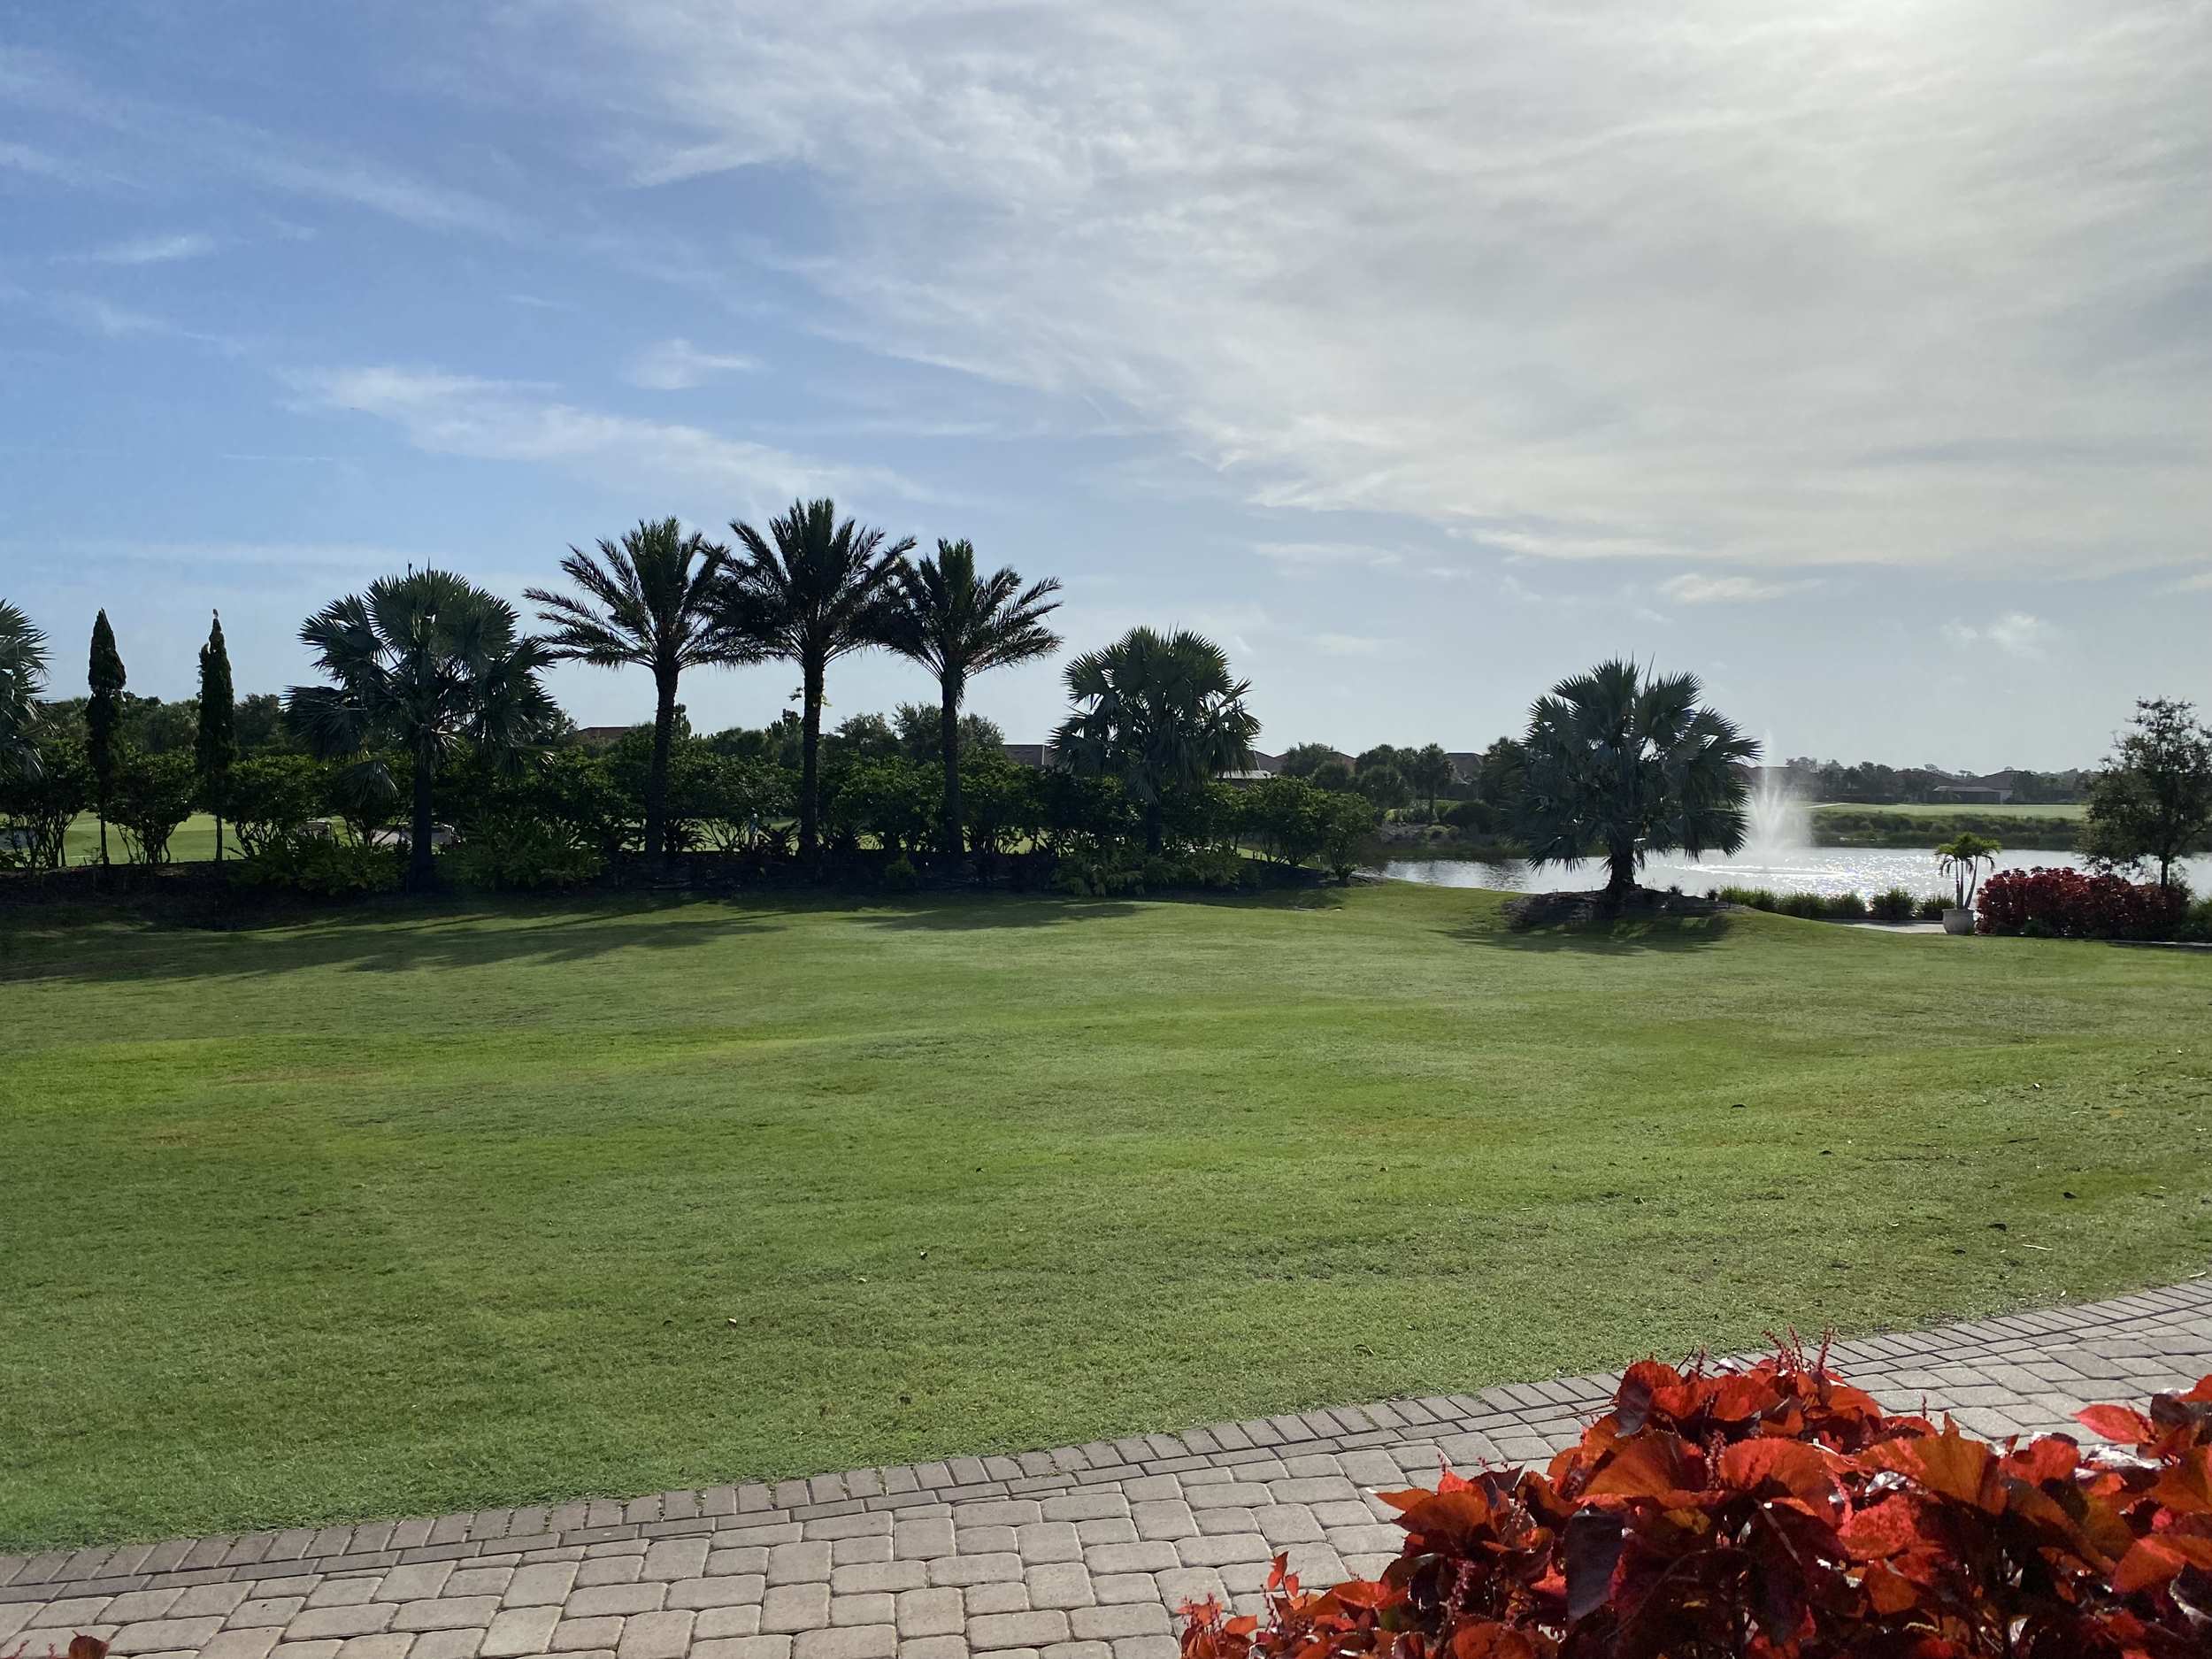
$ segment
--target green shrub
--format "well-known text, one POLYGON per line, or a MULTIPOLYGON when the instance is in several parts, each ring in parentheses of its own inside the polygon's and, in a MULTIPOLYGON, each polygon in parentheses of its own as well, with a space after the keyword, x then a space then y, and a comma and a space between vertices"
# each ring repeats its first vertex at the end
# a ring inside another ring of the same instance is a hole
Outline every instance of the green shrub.
POLYGON ((1863 896, 1855 890, 1830 897, 1824 904, 1824 914, 1831 919, 1851 920, 1865 919, 1869 914, 1869 906, 1863 896))
POLYGON ((1893 887, 1875 895, 1870 905, 1870 913, 1875 918, 1887 922, 1904 922, 1911 920, 1916 912, 1918 901, 1911 892, 1901 887, 1893 887))
POLYGON ((895 856, 931 845, 938 832, 942 795, 942 768, 894 757, 847 761, 831 772, 825 792, 823 819, 825 833, 834 844, 850 846, 872 833, 885 849, 895 856))
POLYGON ((1923 897, 1919 902, 1916 913, 1918 919, 1925 921, 1940 921, 1949 905, 1949 902, 1941 895, 1930 895, 1923 897))
POLYGON ((959 762, 962 810, 969 849, 979 853, 995 853, 1010 850, 1018 842, 1035 837, 1045 826, 1044 803, 1037 770, 1017 764, 995 752, 963 753, 959 762))
POLYGON ((297 840, 305 824, 323 815, 330 792, 329 768, 303 756, 271 753, 245 757, 234 764, 228 774, 220 804, 249 858, 257 857, 283 842, 297 840))
POLYGON ((1763 888, 1729 886, 1717 888, 1712 895, 1718 901, 1766 912, 1775 912, 1779 907, 1779 902, 1773 891, 1763 888))
POLYGON ((321 898, 341 898, 396 890, 401 884, 401 856, 394 850, 328 840, 296 836, 265 841, 260 850, 230 867, 230 879, 236 887, 248 891, 274 891, 321 898))
POLYGON ((1179 874, 1181 886, 1215 891, 1231 890, 1248 884, 1256 884, 1260 873, 1252 862, 1232 848, 1209 848, 1192 850, 1180 862, 1179 874))
POLYGON ((1352 794, 1332 795, 1324 807, 1322 857, 1339 882, 1348 886, 1357 865, 1360 851, 1374 831, 1373 811, 1363 796, 1352 794))
POLYGON ((481 825, 440 862, 465 887, 495 891, 535 891, 572 887, 595 879, 606 866, 599 849, 578 845, 547 823, 519 818, 481 825))
POLYGON ((1084 874, 1072 870, 1062 871, 1055 879, 1053 885, 1055 889, 1065 896, 1078 898, 1088 896, 1090 892, 1089 885, 1084 874))
POLYGON ((66 861, 66 833, 72 822, 92 804, 92 778, 82 741, 49 730, 36 743, 42 769, 35 778, 12 772, 0 778, 0 867, 14 865, 36 869, 61 869, 66 861))
POLYGON ((118 774, 110 803, 110 820, 121 830, 127 856, 131 862, 157 866, 168 863, 169 839, 193 810, 199 787, 191 756, 187 751, 154 755, 134 752, 127 754, 118 774))
POLYGON ((1179 878, 1181 872, 1175 863, 1162 856, 1152 856, 1144 858, 1137 867, 1136 874, 1139 885, 1147 891, 1164 892, 1186 884, 1179 878))
POLYGON ((916 868, 909 858, 902 856, 890 860, 881 871, 881 883, 886 891, 898 893, 913 892, 919 883, 916 868))

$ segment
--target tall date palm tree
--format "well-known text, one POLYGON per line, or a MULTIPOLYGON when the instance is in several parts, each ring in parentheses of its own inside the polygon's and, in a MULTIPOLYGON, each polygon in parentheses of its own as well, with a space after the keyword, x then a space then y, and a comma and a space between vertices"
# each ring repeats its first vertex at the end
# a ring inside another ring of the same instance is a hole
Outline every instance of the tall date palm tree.
POLYGON ((723 627, 714 599, 729 552, 695 532, 685 535, 675 518, 641 523, 617 543, 602 538, 594 555, 572 547, 560 566, 582 596, 532 587, 525 598, 540 606, 539 618, 553 627, 545 642, 552 657, 611 668, 641 665, 653 673, 657 696, 644 824, 645 856, 651 861, 664 855, 667 784, 680 675, 688 668, 757 660, 759 649, 723 627))
POLYGON ((886 531, 837 518, 834 502, 825 498, 793 505, 787 512, 771 520, 766 536, 743 521, 731 524, 744 553, 728 567, 718 596, 718 624, 731 636, 749 641, 763 656, 797 662, 801 669, 803 708, 799 828, 799 854, 810 860, 818 850, 820 722, 827 665, 843 655, 887 643, 893 625, 887 591, 901 562, 915 543, 910 536, 886 545, 886 531))
MULTIPOLYGON (((560 712, 538 677, 552 658, 544 641, 519 634, 514 607, 457 575, 433 569, 380 579, 363 594, 345 596, 306 619, 299 636, 315 653, 315 666, 334 684, 291 687, 287 695, 287 720, 320 757, 335 759, 387 748, 408 755, 412 771, 409 885, 419 889, 433 885, 434 776, 441 761, 466 743, 496 764, 512 764, 544 741, 560 712)), ((362 779, 389 791, 395 784, 380 759, 363 762, 362 779)))
POLYGON ((1048 578, 1024 587, 1020 575, 1009 566, 979 577, 972 542, 940 540, 936 555, 895 567, 891 648, 929 669, 940 681, 940 744, 944 773, 942 845, 956 858, 964 852, 959 770, 960 710, 969 680, 991 669, 1029 661, 1056 649, 1062 641, 1043 621, 1058 605, 1059 580, 1048 578))
POLYGON ((1646 855, 1655 851, 1735 852, 1745 841, 1747 785, 1740 769, 1758 759, 1761 745, 1717 712, 1701 705, 1702 685, 1694 673, 1658 676, 1617 658, 1560 682, 1532 705, 1515 824, 1531 864, 1565 863, 1595 853, 1609 864, 1605 905, 1616 910, 1634 887, 1646 855))
POLYGON ((1194 788, 1224 772, 1248 767, 1259 723, 1243 703, 1250 682, 1233 679, 1225 656, 1215 642, 1187 629, 1164 635, 1141 626, 1108 646, 1076 657, 1067 667, 1064 679, 1076 707, 1055 735, 1056 747, 1078 771, 1118 777, 1142 810, 1148 852, 1157 853, 1164 842, 1163 803, 1173 795, 1194 788))

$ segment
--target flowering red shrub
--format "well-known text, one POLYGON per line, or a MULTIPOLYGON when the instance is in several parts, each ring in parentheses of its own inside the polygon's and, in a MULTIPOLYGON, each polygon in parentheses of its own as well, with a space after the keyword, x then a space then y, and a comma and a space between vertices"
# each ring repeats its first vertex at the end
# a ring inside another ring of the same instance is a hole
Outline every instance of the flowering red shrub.
POLYGON ((2077 870, 2038 867, 2027 872, 2000 872, 1985 879, 1978 895, 1978 928, 1988 934, 2014 934, 2032 930, 2065 937, 2107 939, 2152 939, 2174 937, 2187 910, 2187 895, 2184 889, 2131 882, 2115 875, 2091 875, 2077 870))
POLYGON ((1184 1608, 1186 1659, 1319 1659, 1363 1654, 1402 1659, 2171 1659, 2212 1654, 2212 1380, 2138 1411, 2103 1405, 2080 1414, 2085 1426, 2127 1449, 2085 1455, 2070 1435, 1988 1444, 1916 1416, 1892 1416, 1793 1347, 1744 1372, 1680 1371, 1649 1361, 1630 1369, 1609 1411, 1543 1471, 1444 1474, 1438 1490, 1386 1494, 1407 1534, 1403 1551, 1379 1579, 1308 1594, 1278 1558, 1262 1617, 1227 1617, 1217 1601, 1184 1608))

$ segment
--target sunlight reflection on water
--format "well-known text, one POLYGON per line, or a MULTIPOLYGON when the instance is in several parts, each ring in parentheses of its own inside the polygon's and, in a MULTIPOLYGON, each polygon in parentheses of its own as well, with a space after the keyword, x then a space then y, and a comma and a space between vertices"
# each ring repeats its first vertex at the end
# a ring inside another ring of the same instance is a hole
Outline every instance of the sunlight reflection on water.
MULTIPOLYGON (((1838 895, 1854 890, 1866 896, 1898 886, 1916 895, 1949 894, 1952 885, 1939 874, 1937 857, 1929 850, 1797 847, 1750 849, 1733 856, 1710 856, 1698 862, 1676 855, 1655 856, 1647 862, 1640 878, 1644 886, 1662 890, 1678 885, 1686 893, 1703 894, 1723 886, 1765 887, 1777 891, 1838 895)), ((1488 861, 1466 858, 1404 858, 1369 866, 1369 873, 1428 885, 1527 891, 1587 891, 1605 885, 1606 869, 1597 860, 1534 869, 1519 860, 1488 861)), ((1998 855, 1997 868, 2081 867, 2082 860, 2069 853, 2025 851, 1998 855)), ((2200 895, 2212 891, 2212 857, 2198 856, 2184 862, 2184 877, 2200 895)))

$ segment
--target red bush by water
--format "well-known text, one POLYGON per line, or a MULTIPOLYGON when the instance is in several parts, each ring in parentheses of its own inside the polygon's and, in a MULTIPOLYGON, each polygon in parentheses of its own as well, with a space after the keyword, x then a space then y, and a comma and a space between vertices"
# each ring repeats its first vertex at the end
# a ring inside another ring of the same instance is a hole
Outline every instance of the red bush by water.
POLYGON ((2113 875, 2091 875, 2078 870, 2039 867, 2026 872, 2001 872, 1989 876, 1978 892, 1978 909, 1979 931, 1994 934, 2016 934, 2033 929, 2062 937, 2103 939, 2155 939, 2174 937, 2188 908, 2185 890, 2131 882, 2113 875))
POLYGON ((1648 1361, 1629 1370, 1610 1411, 1543 1471, 1444 1474, 1438 1490, 1386 1494, 1408 1537, 1383 1578, 1307 1594, 1278 1558, 1262 1617, 1227 1617, 1217 1602, 1184 1608, 1186 1659, 1318 1659, 1363 1654, 1412 1659, 2003 1659, 2170 1658, 2212 1654, 2212 1376, 2185 1394, 2157 1396, 2146 1414, 2110 1405, 2083 1411, 2082 1423, 2127 1449, 2087 1455, 2070 1435, 1990 1445, 1914 1415, 1893 1416, 1793 1348, 1744 1372, 1681 1371, 1648 1361))

